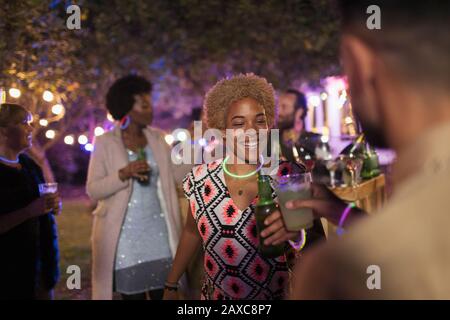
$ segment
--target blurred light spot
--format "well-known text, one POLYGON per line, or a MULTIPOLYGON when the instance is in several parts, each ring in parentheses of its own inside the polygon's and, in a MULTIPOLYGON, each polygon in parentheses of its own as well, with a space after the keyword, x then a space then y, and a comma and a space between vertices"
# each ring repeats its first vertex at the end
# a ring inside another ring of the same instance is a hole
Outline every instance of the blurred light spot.
POLYGON ((168 134, 166 135, 165 136, 165 140, 168 145, 171 145, 174 141, 175 140, 173 136, 174 135, 168 134))
POLYGON ((52 113, 56 115, 60 115, 64 113, 65 111, 64 107, 60 104, 54 104, 56 105, 52 106, 52 110, 51 108, 52 113))
POLYGON ((73 145, 74 144, 74 140, 73 136, 69 135, 64 138, 64 143, 69 145, 73 145))
POLYGON ((180 131, 181 132, 178 132, 176 137, 178 138, 176 139, 182 142, 187 140, 187 136, 186 132, 182 131, 180 131))
POLYGON ((9 88, 9 95, 13 98, 19 98, 21 95, 21 91, 19 89, 15 88, 11 88, 10 90, 9 88))
POLYGON ((49 139, 54 139, 56 135, 55 131, 53 130, 47 130, 45 134, 45 136, 49 139))
POLYGON ((100 136, 104 134, 104 129, 101 127, 96 127, 94 131, 95 136, 100 136))
POLYGON ((84 135, 80 135, 78 138, 78 142, 80 145, 84 145, 88 143, 88 138, 84 135))
POLYGON ((54 97, 53 93, 47 90, 45 92, 44 90, 43 96, 42 96, 45 101, 49 102, 53 101, 54 97))
POLYGON ((86 151, 91 152, 94 150, 94 146, 90 143, 87 143, 84 148, 85 148, 86 151))

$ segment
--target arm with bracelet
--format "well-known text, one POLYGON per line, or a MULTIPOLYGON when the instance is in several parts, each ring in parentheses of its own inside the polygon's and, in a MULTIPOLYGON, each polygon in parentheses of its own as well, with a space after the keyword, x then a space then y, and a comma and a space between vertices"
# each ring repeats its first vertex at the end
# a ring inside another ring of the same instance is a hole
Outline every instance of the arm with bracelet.
POLYGON ((172 266, 172 268, 165 283, 163 300, 173 300, 178 299, 178 283, 184 273, 185 273, 192 258, 196 253, 201 243, 201 239, 194 219, 189 208, 187 215, 187 219, 179 243, 175 257, 172 266))
POLYGON ((305 208, 312 208, 315 218, 324 218, 333 224, 338 226, 338 233, 343 234, 343 228, 347 227, 356 221, 366 216, 367 216, 363 210, 356 207, 354 203, 349 204, 339 198, 324 185, 316 184, 311 184, 312 194, 312 198, 303 200, 294 200, 286 203, 286 207, 290 209, 305 208))

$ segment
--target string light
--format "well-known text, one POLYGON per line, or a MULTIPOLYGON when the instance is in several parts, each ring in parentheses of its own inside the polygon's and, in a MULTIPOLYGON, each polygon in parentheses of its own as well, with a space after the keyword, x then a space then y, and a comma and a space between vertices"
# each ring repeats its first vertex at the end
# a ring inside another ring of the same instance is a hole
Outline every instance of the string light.
POLYGON ((49 139, 54 139, 56 135, 55 131, 50 129, 51 130, 47 130, 45 134, 45 136, 49 139))
POLYGON ((64 142, 69 145, 73 145, 74 144, 74 140, 73 136, 69 135, 64 138, 64 142))
POLYGON ((44 119, 40 119, 39 122, 39 124, 43 127, 49 126, 48 125, 48 120, 44 119))
POLYGON ((84 135, 80 135, 78 138, 78 143, 81 145, 86 145, 88 142, 88 138, 84 135))
POLYGON ((176 137, 178 138, 176 139, 182 142, 186 141, 187 140, 187 136, 186 132, 182 131, 181 131, 179 132, 178 132, 176 137))
POLYGON ((45 92, 44 90, 43 96, 42 96, 45 101, 49 102, 53 101, 54 97, 53 93, 47 90, 45 92))
POLYGON ((53 105, 51 110, 53 114, 58 115, 60 115, 65 112, 65 111, 64 107, 60 104, 57 104, 53 105))
POLYGON ((87 143, 84 148, 85 148, 86 151, 91 152, 95 149, 94 148, 92 144, 91 143, 87 143))
POLYGON ((19 89, 15 88, 10 88, 9 90, 9 94, 12 98, 16 98, 16 99, 20 97, 21 95, 21 91, 19 89))
POLYGON ((107 120, 111 122, 114 122, 115 120, 110 113, 107 113, 107 120))
POLYGON ((165 140, 168 145, 171 145, 174 141, 175 140, 173 136, 174 135, 168 134, 166 135, 165 136, 165 140))
POLYGON ((101 127, 96 127, 94 131, 95 136, 100 136, 104 134, 104 129, 101 127))

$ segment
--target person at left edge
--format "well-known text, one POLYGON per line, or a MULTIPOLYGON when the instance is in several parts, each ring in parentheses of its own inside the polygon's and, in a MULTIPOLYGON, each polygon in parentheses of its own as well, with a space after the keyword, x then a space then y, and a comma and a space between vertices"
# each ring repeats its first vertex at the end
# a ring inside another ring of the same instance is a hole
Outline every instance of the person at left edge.
POLYGON ((1 256, 0 267, 0 300, 44 299, 53 299, 53 290, 59 278, 59 255, 56 224, 54 214, 59 214, 61 207, 60 197, 57 193, 41 197, 38 184, 45 183, 41 168, 29 157, 24 152, 31 147, 32 137, 31 114, 22 106, 15 104, 0 104, 0 252, 1 256))

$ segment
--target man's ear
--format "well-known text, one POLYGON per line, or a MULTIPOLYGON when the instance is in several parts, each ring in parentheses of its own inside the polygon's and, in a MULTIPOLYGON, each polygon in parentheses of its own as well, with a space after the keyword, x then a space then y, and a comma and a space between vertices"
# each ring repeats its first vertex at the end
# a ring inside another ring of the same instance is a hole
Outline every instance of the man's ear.
POLYGON ((372 49, 368 47, 365 43, 355 36, 351 35, 343 35, 341 42, 341 56, 344 72, 347 76, 349 83, 349 87, 357 90, 361 92, 362 86, 369 84, 373 81, 375 62, 375 54, 372 49))
POLYGON ((295 111, 294 116, 295 123, 299 121, 302 121, 302 118, 304 111, 302 108, 300 108, 295 111))

